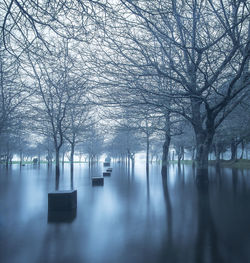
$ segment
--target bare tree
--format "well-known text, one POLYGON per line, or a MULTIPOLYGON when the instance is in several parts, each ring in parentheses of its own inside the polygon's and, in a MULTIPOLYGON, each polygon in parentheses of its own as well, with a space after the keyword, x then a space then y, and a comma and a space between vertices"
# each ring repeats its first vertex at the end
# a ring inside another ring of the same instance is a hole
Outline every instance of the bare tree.
POLYGON ((5 0, 0 3, 0 30, 1 41, 8 52, 16 56, 21 57, 23 53, 27 51, 34 52, 33 48, 39 43, 50 50, 51 37, 62 37, 66 39, 73 39, 80 41, 88 39, 91 40, 97 29, 98 24, 105 20, 105 14, 109 8, 109 6, 106 0, 94 1, 90 0, 82 1, 77 0, 69 1, 60 0, 52 1, 37 1, 29 0, 25 1, 17 0, 5 0))
POLYGON ((112 63, 118 65, 115 74, 122 77, 129 72, 131 77, 142 78, 156 76, 172 81, 164 90, 157 88, 149 90, 144 87, 144 92, 149 94, 173 99, 171 105, 164 104, 169 110, 185 117, 192 125, 195 132, 196 142, 196 158, 197 168, 206 170, 208 165, 208 155, 215 131, 224 119, 238 104, 248 91, 249 83, 249 59, 250 37, 249 8, 245 1, 207 1, 206 5, 204 1, 157 1, 126 1, 120 0, 121 5, 115 6, 120 14, 120 21, 116 22, 115 30, 105 30, 109 36, 107 45, 113 52, 107 56, 112 63), (123 21, 124 26, 120 26, 123 21))
POLYGON ((53 56, 46 57, 46 53, 42 56, 38 56, 36 62, 35 62, 29 57, 30 64, 32 65, 34 75, 37 87, 36 98, 35 96, 36 104, 33 106, 37 113, 37 119, 42 126, 49 130, 49 135, 53 138, 56 156, 56 173, 59 177, 59 153, 64 140, 64 135, 68 127, 67 118, 67 114, 75 101, 76 96, 80 89, 84 90, 83 80, 85 83, 85 80, 73 73, 74 61, 69 55, 68 44, 64 42, 63 46, 54 50, 53 56))
POLYGON ((89 166, 90 166, 95 163, 93 162, 98 162, 99 158, 103 152, 104 138, 104 131, 96 124, 91 126, 90 126, 86 132, 85 131, 84 141, 82 145, 83 149, 83 152, 87 153, 88 157, 89 166))
POLYGON ((69 105, 68 111, 66 119, 67 124, 67 129, 65 133, 64 132, 64 136, 66 140, 70 145, 70 155, 71 171, 73 171, 73 167, 75 150, 76 145, 84 141, 85 137, 86 137, 85 133, 93 126, 94 122, 93 118, 92 117, 95 113, 91 112, 91 108, 87 101, 83 99, 84 94, 83 90, 81 90, 75 94, 75 98, 71 100, 71 105, 69 105))
POLYGON ((25 103, 27 98, 32 94, 32 90, 30 88, 22 79, 21 67, 18 60, 8 54, 0 44, 0 134, 3 132, 8 132, 8 130, 17 123, 19 118, 21 114, 25 108, 25 103))

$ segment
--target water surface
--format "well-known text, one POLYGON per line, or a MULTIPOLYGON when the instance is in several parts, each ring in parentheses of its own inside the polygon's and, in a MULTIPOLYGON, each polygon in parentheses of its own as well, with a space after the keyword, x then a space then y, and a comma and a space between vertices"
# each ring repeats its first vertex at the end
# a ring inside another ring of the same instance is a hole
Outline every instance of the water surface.
POLYGON ((8 263, 85 262, 89 263, 146 262, 174 262, 187 263, 210 262, 241 263, 250 262, 250 170, 245 170, 209 167, 209 185, 204 187, 197 187, 195 180, 195 172, 191 165, 180 166, 170 165, 167 177, 161 177, 160 166, 156 165, 151 165, 149 176, 146 176, 144 163, 136 163, 134 171, 121 164, 112 164, 113 170, 111 177, 105 177, 104 186, 92 187, 91 176, 102 175, 103 166, 99 165, 90 171, 87 164, 75 164, 73 181, 71 180, 69 166, 65 164, 60 177, 59 189, 69 189, 73 186, 77 190, 78 198, 78 205, 75 218, 68 222, 60 223, 48 222, 47 194, 55 189, 54 167, 48 168, 46 164, 40 166, 28 165, 21 167, 14 165, 7 170, 0 166, 0 262, 8 263))

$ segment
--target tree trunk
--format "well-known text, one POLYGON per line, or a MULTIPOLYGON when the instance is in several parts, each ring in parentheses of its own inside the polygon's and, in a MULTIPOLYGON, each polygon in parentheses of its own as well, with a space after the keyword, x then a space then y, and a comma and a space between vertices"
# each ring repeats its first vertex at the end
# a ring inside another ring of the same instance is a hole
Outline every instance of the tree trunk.
POLYGON ((59 159, 59 148, 54 149, 56 150, 56 187, 55 187, 57 191, 59 188, 59 178, 60 174, 59 159))
POLYGON ((180 166, 180 162, 182 158, 182 155, 181 150, 179 147, 178 154, 178 168, 180 166))
POLYGON ((49 149, 47 152, 47 156, 48 166, 50 166, 52 161, 52 159, 51 155, 52 155, 49 149))
POLYGON ((192 147, 192 161, 195 161, 195 147, 192 147))
POLYGON ((7 154, 6 157, 6 164, 5 162, 6 168, 8 168, 9 160, 9 154, 7 154))
POLYGON ((20 150, 19 156, 20 160, 20 166, 22 166, 23 160, 23 154, 20 150))
POLYGON ((220 162, 220 156, 221 152, 220 152, 218 144, 216 142, 215 147, 215 152, 216 164, 219 164, 220 162))
POLYGON ((168 161, 169 149, 171 138, 170 132, 171 132, 170 116, 170 112, 168 111, 166 111, 165 114, 165 141, 163 145, 162 165, 162 175, 166 175, 167 173, 167 167, 168 161))
POLYGON ((165 141, 163 145, 163 149, 162 162, 162 174, 165 175, 167 171, 168 158, 169 150, 169 149, 171 138, 167 132, 165 134, 165 141))
POLYGON ((236 161, 237 159, 237 144, 235 139, 233 138, 231 141, 231 146, 230 144, 231 148, 231 161, 236 161))
POLYGON ((65 151, 63 151, 62 156, 62 165, 64 165, 65 161, 65 151))
POLYGON ((208 157, 209 153, 212 143, 214 132, 207 130, 208 131, 201 130, 200 131, 196 131, 196 150, 197 148, 196 157, 196 171, 197 169, 196 179, 198 184, 201 183, 201 184, 209 182, 208 181, 208 157))
POLYGON ((181 160, 183 160, 184 162, 185 158, 185 153, 184 146, 181 146, 181 160))
POLYGON ((192 160, 192 165, 195 166, 195 152, 196 148, 194 147, 192 147, 192 158, 191 156, 192 160))
POLYGON ((240 158, 242 161, 243 157, 245 148, 245 144, 243 140, 241 143, 241 148, 242 150, 240 158))
POLYGON ((175 153, 176 152, 172 151, 172 161, 176 160, 175 159, 175 153))
POLYGON ((72 169, 70 174, 71 176, 71 190, 75 189, 74 188, 74 178, 73 171, 72 169))
POLYGON ((211 147, 213 138, 215 131, 214 117, 210 109, 206 107, 206 117, 205 128, 203 118, 201 113, 202 111, 201 106, 203 101, 199 98, 193 97, 191 98, 192 114, 192 122, 195 134, 196 144, 196 178, 198 185, 200 181, 203 184, 208 183, 208 159, 209 151, 211 147))
POLYGON ((74 159, 74 153, 75 147, 74 143, 71 143, 71 148, 70 157, 70 161, 71 171, 73 171, 74 159))

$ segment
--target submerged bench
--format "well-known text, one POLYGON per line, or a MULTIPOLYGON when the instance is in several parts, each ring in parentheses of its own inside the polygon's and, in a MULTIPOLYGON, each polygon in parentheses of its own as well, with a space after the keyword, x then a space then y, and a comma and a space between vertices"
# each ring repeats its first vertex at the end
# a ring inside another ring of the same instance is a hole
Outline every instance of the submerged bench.
POLYGON ((100 186, 104 185, 104 178, 102 177, 92 177, 92 186, 100 186))
POLYGON ((112 168, 107 168, 106 171, 108 172, 112 172, 112 168))
POLYGON ((56 211, 69 210, 76 209, 77 205, 77 190, 66 190, 62 191, 56 191, 48 193, 48 210, 51 211, 56 211))
POLYGON ((103 172, 103 176, 111 176, 111 172, 103 172))
POLYGON ((110 162, 105 162, 102 164, 106 167, 110 166, 110 162))

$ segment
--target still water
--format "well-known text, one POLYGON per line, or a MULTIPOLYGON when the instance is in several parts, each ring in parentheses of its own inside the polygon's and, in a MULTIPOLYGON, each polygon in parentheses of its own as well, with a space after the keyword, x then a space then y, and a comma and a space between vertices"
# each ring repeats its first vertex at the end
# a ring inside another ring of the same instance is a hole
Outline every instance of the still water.
POLYGON ((160 165, 152 165, 147 178, 144 163, 137 163, 133 171, 121 164, 113 164, 113 171, 111 177, 105 177, 103 186, 92 187, 91 176, 102 175, 103 166, 99 165, 90 171, 87 164, 75 164, 73 183, 70 179, 70 171, 69 166, 65 164, 60 177, 59 190, 71 189, 72 184, 77 191, 78 205, 75 217, 67 222, 48 222, 48 192, 55 190, 55 179, 53 167, 49 168, 45 164, 40 166, 28 165, 21 167, 14 165, 7 170, 0 166, 0 263, 64 263, 69 262, 76 263, 81 262, 92 263, 159 262, 194 263, 198 262, 211 263, 223 262, 228 263, 250 263, 250 170, 244 170, 224 168, 217 169, 213 167, 209 167, 209 186, 200 188, 195 182, 195 172, 191 165, 176 166, 170 165, 167 177, 162 177, 160 165))

